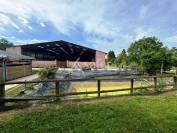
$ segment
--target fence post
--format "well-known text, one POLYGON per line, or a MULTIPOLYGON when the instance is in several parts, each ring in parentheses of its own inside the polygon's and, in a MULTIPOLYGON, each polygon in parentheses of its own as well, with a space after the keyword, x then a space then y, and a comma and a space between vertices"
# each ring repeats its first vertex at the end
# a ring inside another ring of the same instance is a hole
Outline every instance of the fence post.
POLYGON ((157 77, 154 77, 154 88, 157 89, 157 77))
POLYGON ((26 89, 26 79, 25 81, 25 91, 26 89))
POLYGON ((174 86, 177 90, 177 77, 175 75, 174 78, 174 86))
POLYGON ((98 99, 100 97, 100 93, 101 81, 99 80, 98 79, 97 83, 98 95, 98 99))
POLYGON ((57 96, 59 96, 59 81, 56 81, 55 94, 57 96))
POLYGON ((0 108, 5 106, 5 102, 3 98, 5 98, 5 84, 3 83, 3 84, 0 84, 0 98, 1 100, 0 100, 0 108), (2 98, 2 99, 1 99, 2 98))
POLYGON ((134 79, 131 79, 131 88, 130 93, 132 96, 133 92, 134 82, 134 79))

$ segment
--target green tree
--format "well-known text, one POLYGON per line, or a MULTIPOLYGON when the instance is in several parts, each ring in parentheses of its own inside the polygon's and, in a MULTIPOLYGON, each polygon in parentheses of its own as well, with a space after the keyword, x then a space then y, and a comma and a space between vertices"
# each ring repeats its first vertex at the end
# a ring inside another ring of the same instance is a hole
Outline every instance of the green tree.
POLYGON ((176 75, 177 73, 177 48, 175 47, 174 46, 171 50, 172 56, 172 64, 176 69, 176 75))
POLYGON ((115 59, 116 59, 114 51, 109 51, 107 57, 107 63, 111 65, 113 65, 115 63, 115 59))
POLYGON ((124 65, 128 64, 127 63, 127 54, 125 49, 123 49, 121 53, 117 56, 116 60, 116 64, 117 66, 121 66, 123 69, 124 65))
POLYGON ((150 74, 155 74, 159 72, 163 69, 164 70, 168 70, 171 68, 172 64, 171 58, 172 56, 171 52, 165 47, 163 46, 162 42, 161 42, 155 37, 145 37, 141 39, 137 41, 136 41, 133 43, 131 45, 128 49, 128 57, 130 61, 130 63, 133 62, 138 64, 138 69, 142 71, 146 72, 150 74))
POLYGON ((5 49, 6 47, 13 46, 13 43, 7 40, 8 39, 1 38, 0 41, 0 49, 5 49))
POLYGON ((162 72, 170 69, 172 65, 172 61, 171 59, 172 55, 168 49, 167 48, 163 48, 161 49, 157 50, 159 51, 144 52, 141 57, 141 64, 140 66, 142 71, 144 71, 150 74, 154 74, 162 72))

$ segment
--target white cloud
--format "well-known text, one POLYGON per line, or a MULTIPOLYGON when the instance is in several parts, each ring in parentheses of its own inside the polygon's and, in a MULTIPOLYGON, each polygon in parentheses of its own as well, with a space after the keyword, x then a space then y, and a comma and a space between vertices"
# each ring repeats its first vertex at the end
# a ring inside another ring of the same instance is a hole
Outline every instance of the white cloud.
MULTIPOLYGON (((114 5, 114 0, 112 0, 112 4, 110 4, 111 2, 107 0, 97 0, 99 1, 91 0, 87 1, 83 0, 76 1, 66 0, 57 0, 53 1, 47 0, 37 0, 39 1, 33 0, 28 1, 20 0, 6 1, 0 0, 0 6, 1 4, 0 12, 5 12, 12 15, 18 16, 22 23, 24 24, 28 24, 30 19, 35 16, 38 22, 51 22, 58 30, 60 32, 64 34, 69 34, 74 30, 76 30, 74 25, 81 25, 86 33, 90 34, 91 33, 101 34, 106 35, 110 34, 112 35, 116 34, 118 28, 114 29, 114 25, 108 21, 105 21, 106 17, 107 19, 106 12, 111 8, 109 7, 114 5)), ((43 23, 41 26, 44 27, 43 23)))
MULTIPOLYGON (((35 21, 39 23, 43 27, 47 26, 42 22, 48 23, 52 23, 55 28, 61 33, 66 35, 70 35, 73 31, 78 30, 74 27, 78 26, 82 27, 83 33, 86 37, 86 40, 90 40, 89 42, 99 49, 102 48, 102 50, 107 47, 107 49, 111 47, 122 47, 118 43, 121 38, 119 35, 122 28, 119 25, 118 27, 116 21, 110 20, 109 15, 113 13, 113 7, 117 4, 116 10, 118 10, 121 5, 125 6, 124 0, 116 0, 118 1, 112 0, 78 0, 74 1, 70 0, 57 0, 53 1, 49 0, 29 0, 31 1, 23 0, 16 0, 10 1, 0 0, 0 6, 1 4, 0 12, 4 12, 11 15, 18 16, 19 21, 23 24, 17 32, 24 33, 23 25, 32 31, 33 27, 30 25, 31 19, 36 19, 35 21), (102 38, 113 39, 113 41, 110 43, 102 38), (95 39, 91 39, 92 36, 95 39), (98 44, 99 47, 95 46, 98 44)), ((18 26, 13 25, 14 28, 18 26)))
POLYGON ((22 33, 25 32, 21 29, 17 31, 20 33, 22 33))
POLYGON ((114 50, 116 54, 120 53, 122 50, 122 49, 126 49, 133 40, 134 39, 133 36, 126 34, 121 34, 123 35, 118 35, 117 37, 113 39, 101 38, 92 36, 87 39, 88 44, 90 44, 94 47, 93 48, 103 51, 107 52, 111 50, 114 50), (122 43, 123 42, 125 43, 122 43))
POLYGON ((16 38, 12 38, 11 41, 12 39, 12 43, 13 41, 15 45, 19 45, 30 44, 43 42, 47 42, 49 40, 44 40, 34 39, 30 39, 20 40, 16 38))
POLYGON ((28 29, 32 30, 33 28, 32 27, 28 25, 28 27, 27 25, 28 29))
POLYGON ((10 38, 8 36, 0 35, 0 38, 10 38))
MULTIPOLYGON (((133 26, 129 29, 129 25, 128 20, 124 19, 128 16, 125 16, 128 10, 129 6, 126 7, 126 10, 122 10, 122 6, 126 6, 126 2, 123 0, 63 0, 16 0, 10 1, 0 0, 0 6, 1 4, 0 12, 4 12, 11 15, 17 16, 22 26, 13 22, 10 18, 6 18, 13 27, 17 29, 20 32, 26 31, 22 27, 26 27, 31 30, 34 29, 30 23, 34 21, 38 23, 42 27, 47 27, 45 24, 50 23, 61 33, 66 35, 70 35, 73 31, 77 30, 76 27, 81 27, 82 33, 86 39, 88 43, 93 45, 93 47, 101 50, 106 51, 112 49, 119 51, 123 49, 121 48, 126 48, 132 41, 137 40, 145 36, 149 36, 150 35, 149 31, 145 30, 141 28, 133 27, 133 26), (122 20, 126 21, 126 24, 122 26, 119 24, 122 20), (126 32, 121 32, 125 29, 128 29, 126 32), (115 14, 119 11, 120 16, 115 14), (129 31, 133 32, 132 34, 128 34, 129 31)), ((140 9, 139 16, 142 20, 148 13, 148 9, 145 5, 140 9)), ((34 39, 31 40, 34 41, 34 39)))
POLYGON ((136 28, 135 31, 135 35, 134 40, 136 41, 144 37, 150 36, 150 34, 146 31, 141 28, 136 28))
POLYGON ((40 22, 41 27, 46 27, 46 25, 45 24, 41 22, 41 24, 40 22))
POLYGON ((17 17, 19 18, 20 21, 21 19, 21 23, 25 24, 29 24, 29 21, 25 18, 21 17, 17 17))
POLYGON ((167 42, 173 43, 177 43, 177 35, 175 35, 173 36, 168 37, 164 40, 167 42))
POLYGON ((18 25, 12 21, 9 17, 1 13, 0 16, 0 25, 4 26, 5 24, 6 26, 10 25, 16 29, 20 29, 18 25))

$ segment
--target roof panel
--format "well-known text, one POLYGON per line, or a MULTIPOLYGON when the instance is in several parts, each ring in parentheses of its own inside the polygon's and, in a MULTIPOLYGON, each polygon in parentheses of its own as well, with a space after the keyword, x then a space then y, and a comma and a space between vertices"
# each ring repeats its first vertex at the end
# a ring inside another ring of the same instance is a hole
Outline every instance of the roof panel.
POLYGON ((107 54, 105 52, 97 50, 83 46, 76 44, 61 40, 60 41, 56 41, 46 42, 37 43, 33 44, 20 45, 18 46, 25 47, 34 47, 32 46, 37 47, 35 46, 49 47, 50 47, 52 43, 53 47, 58 46, 67 46, 65 45, 72 47, 76 49, 85 49, 89 51, 96 52, 97 51, 107 54))
POLYGON ((10 60, 31 60, 35 58, 33 58, 28 56, 22 55, 7 51, 0 50, 0 58, 3 59, 1 58, 6 58, 10 60))

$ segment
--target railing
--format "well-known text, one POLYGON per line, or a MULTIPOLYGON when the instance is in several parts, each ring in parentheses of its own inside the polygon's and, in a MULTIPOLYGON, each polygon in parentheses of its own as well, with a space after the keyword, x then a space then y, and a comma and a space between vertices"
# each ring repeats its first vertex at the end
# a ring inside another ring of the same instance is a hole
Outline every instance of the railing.
POLYGON ((157 89, 158 87, 175 86, 173 87, 177 88, 177 76, 165 76, 161 77, 153 76, 148 76, 142 77, 142 76, 140 77, 124 77, 109 79, 104 78, 90 79, 60 79, 46 80, 32 81, 28 81, 10 82, 0 82, 0 107, 6 106, 5 105, 5 103, 8 102, 24 101, 35 100, 45 100, 48 98, 52 98, 50 97, 57 98, 61 97, 70 96, 87 94, 97 94, 98 99, 99 98, 101 97, 101 93, 117 92, 124 91, 130 91, 130 95, 134 95, 133 94, 135 90, 139 90, 151 88, 157 89), (6 98, 5 95, 5 85, 14 84, 24 84, 37 83, 41 83, 44 82, 55 82, 55 95, 45 96, 36 97, 22 98, 6 98), (62 82, 79 82, 88 81, 92 81, 97 82, 97 91, 79 92, 61 93, 60 94, 59 87, 59 83, 62 82), (118 81, 120 80, 126 80, 130 81, 130 88, 126 88, 110 90, 102 90, 101 87, 101 82, 118 81), (153 79, 154 82, 153 85, 151 85, 143 87, 134 87, 134 84, 135 80, 139 80, 141 79, 153 79), (171 84, 158 85, 157 83, 157 79, 160 78, 173 78, 173 83, 171 84))

